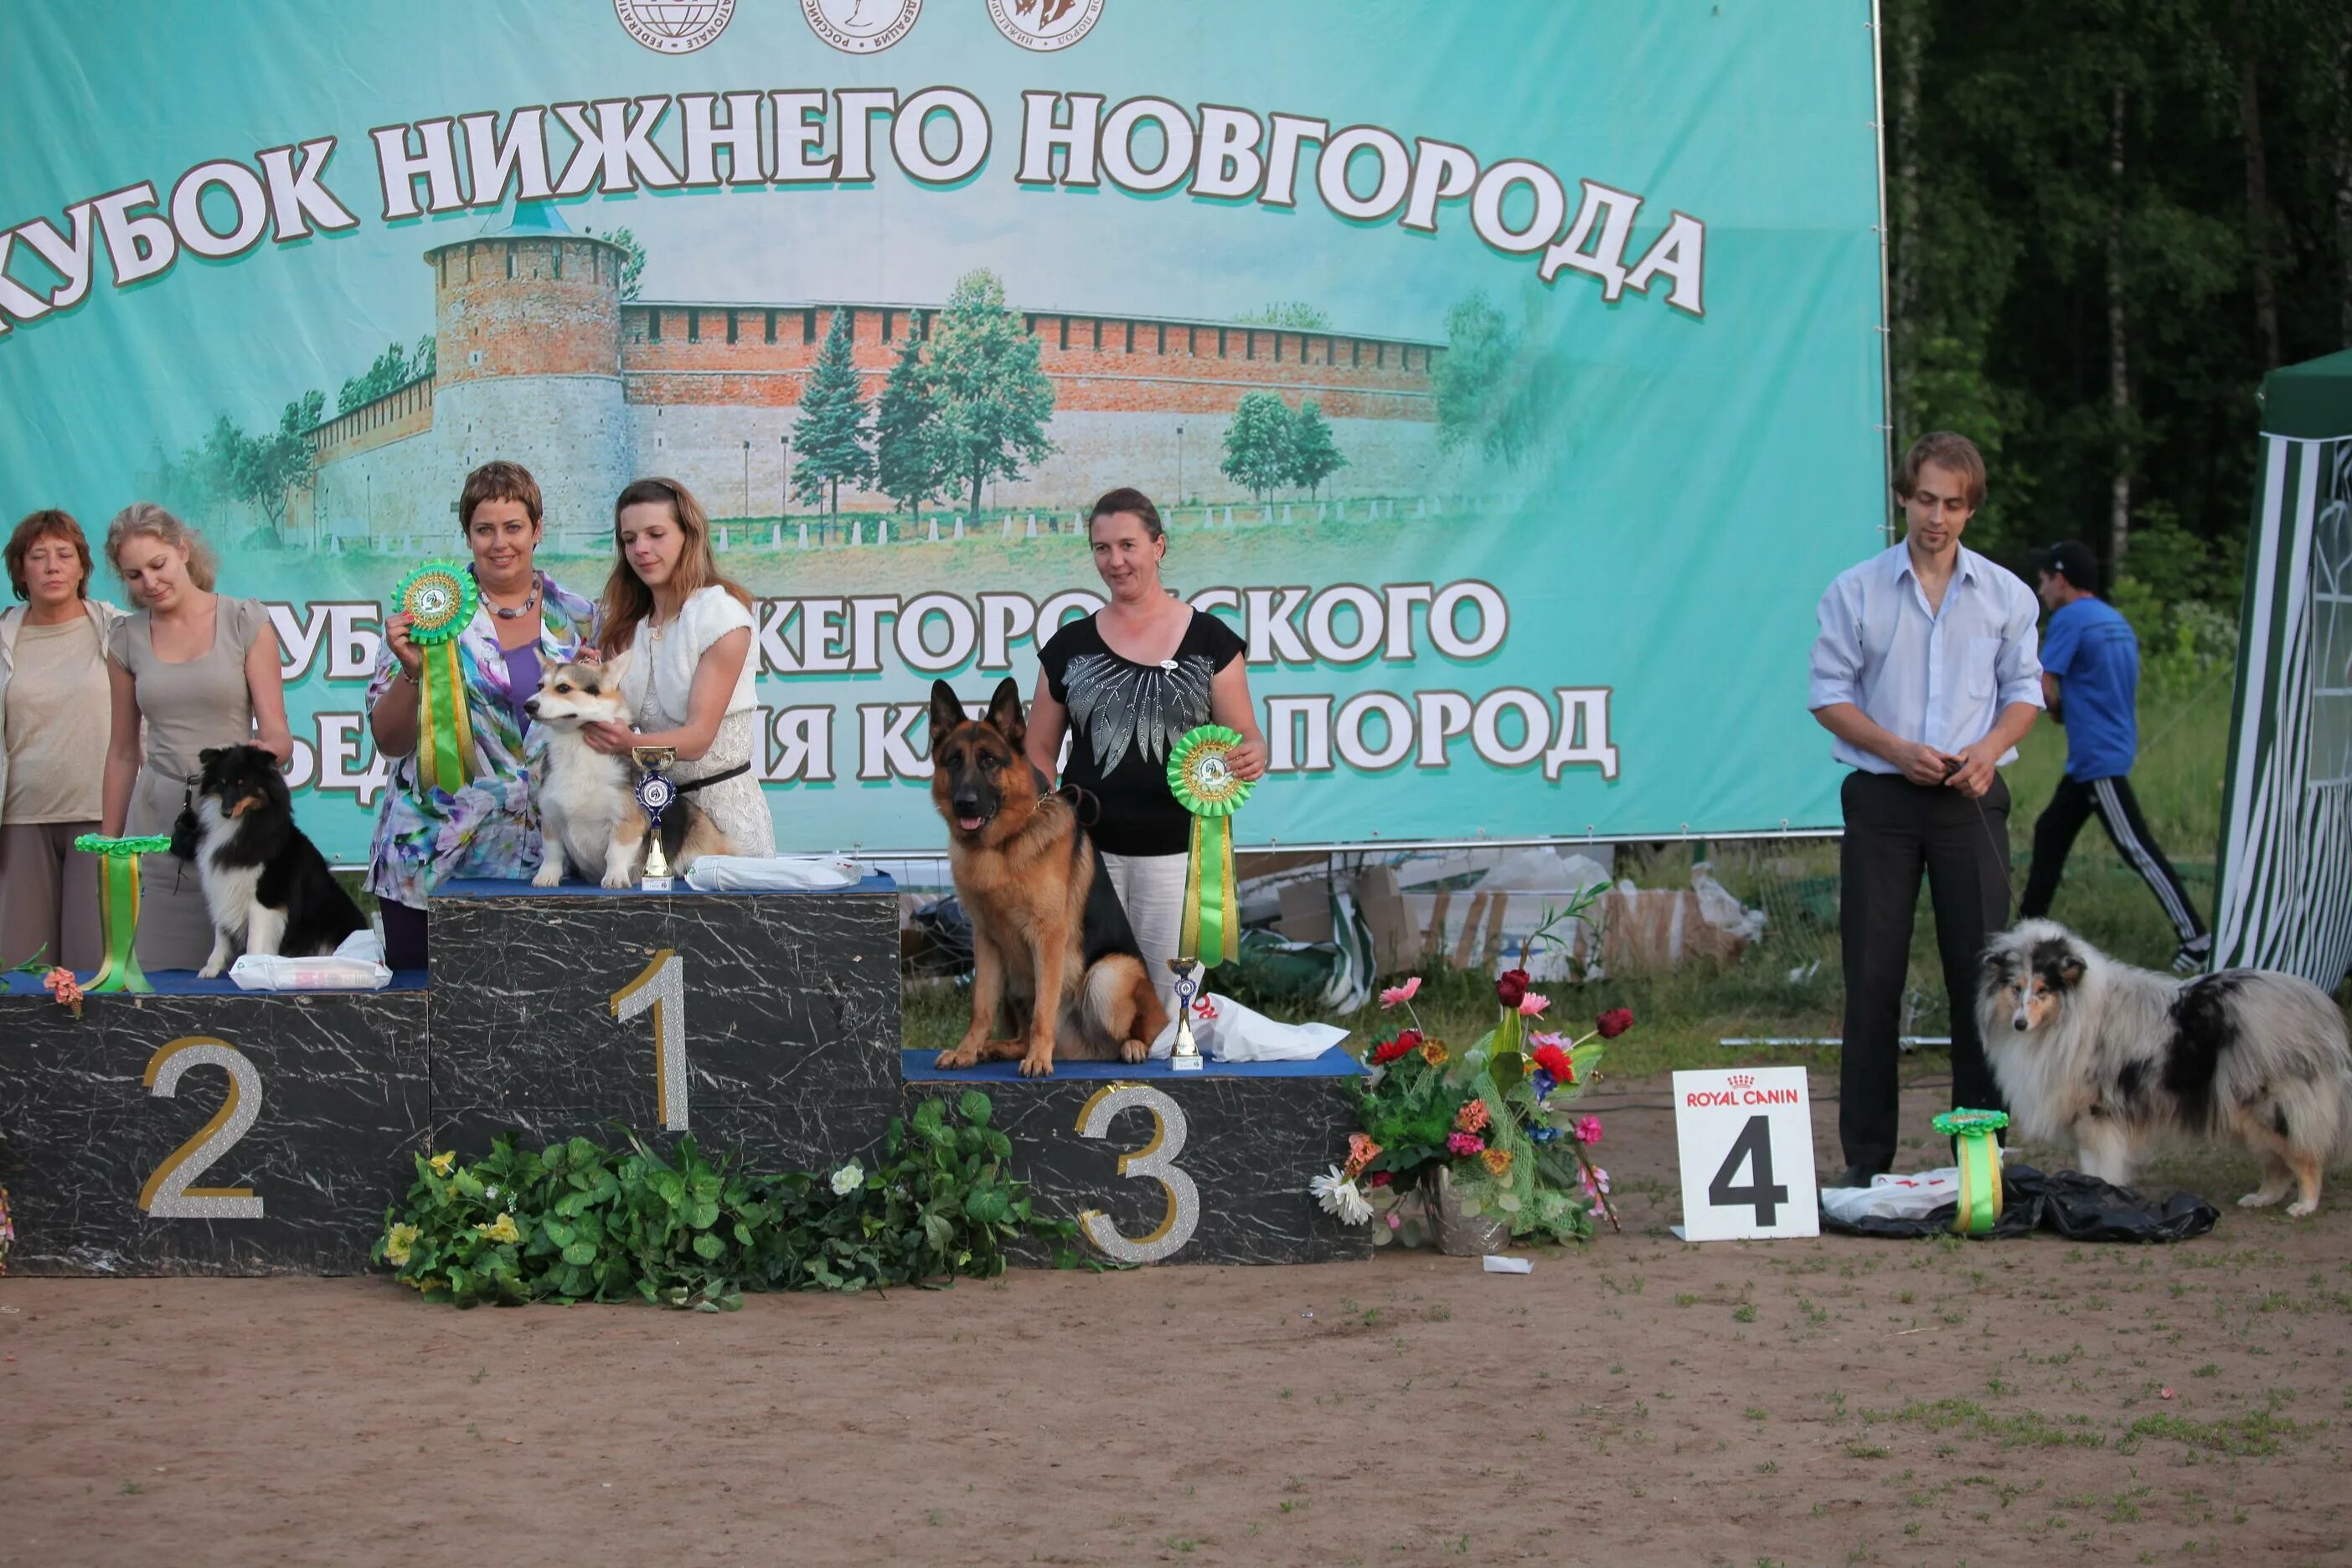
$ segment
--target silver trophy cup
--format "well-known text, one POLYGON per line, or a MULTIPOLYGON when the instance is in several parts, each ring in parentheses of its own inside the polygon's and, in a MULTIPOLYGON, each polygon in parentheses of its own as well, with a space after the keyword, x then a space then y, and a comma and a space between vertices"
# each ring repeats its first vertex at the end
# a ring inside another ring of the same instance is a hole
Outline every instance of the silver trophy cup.
POLYGON ((1203 1065, 1190 1023, 1193 995, 1200 984, 1195 976, 1196 960, 1186 956, 1179 956, 1166 961, 1174 976, 1173 986, 1177 1000, 1176 1034, 1170 1062, 1171 1069, 1176 1071, 1200 1071, 1203 1065))
POLYGON ((661 845, 661 824, 663 813, 675 802, 677 793, 673 782, 660 770, 677 761, 676 748, 666 746, 639 746, 631 748, 632 759, 642 771, 635 787, 635 798, 647 816, 647 852, 640 885, 646 891, 667 891, 673 888, 672 869, 661 845))

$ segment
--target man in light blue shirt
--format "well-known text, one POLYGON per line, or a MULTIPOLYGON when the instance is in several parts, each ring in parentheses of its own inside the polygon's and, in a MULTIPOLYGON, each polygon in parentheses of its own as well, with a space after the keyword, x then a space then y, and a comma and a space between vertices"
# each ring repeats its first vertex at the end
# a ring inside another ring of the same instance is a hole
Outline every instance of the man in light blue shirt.
POLYGON ((1860 1185, 1891 1168, 1898 1135, 1897 1035, 1921 874, 1928 882, 1950 1009, 1954 1107, 2002 1108, 1973 1018, 1978 961, 1988 934, 2007 926, 2011 899, 2007 786, 1998 773, 2042 709, 2035 595, 2017 576, 1960 545, 1960 535, 1985 497, 1985 467, 1976 446, 1962 436, 1937 432, 1913 444, 1893 485, 1907 522, 1905 541, 1839 575, 1822 599, 1811 659, 1810 708, 1836 739, 1832 754, 1853 769, 1843 784, 1842 941, 1846 991, 1842 1059, 1841 1138, 1848 1165, 1841 1184, 1860 1185))

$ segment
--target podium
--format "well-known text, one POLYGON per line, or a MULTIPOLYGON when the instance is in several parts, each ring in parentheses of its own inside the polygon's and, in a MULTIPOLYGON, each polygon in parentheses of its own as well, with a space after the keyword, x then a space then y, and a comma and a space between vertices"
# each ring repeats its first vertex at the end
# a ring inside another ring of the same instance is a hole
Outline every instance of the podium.
POLYGON ((89 995, 77 1019, 23 973, 0 977, 0 1184, 10 1188, 18 1238, 10 1266, 24 1272, 122 1275, 349 1273, 363 1269, 386 1213, 413 1183, 415 1152, 450 1149, 478 1156, 503 1131, 533 1147, 579 1134, 612 1146, 626 1130, 662 1142, 685 1133, 758 1171, 824 1171, 878 1152, 889 1122, 926 1098, 984 1091, 1041 1214, 1077 1222, 1084 1253, 1115 1262, 1281 1263, 1368 1258, 1371 1236, 1322 1213, 1307 1183, 1345 1158, 1362 1069, 1338 1048, 1313 1062, 1223 1066, 1178 1076, 1160 1064, 1062 1063, 1052 1079, 1021 1079, 1008 1062, 949 1074, 901 1046, 896 884, 878 874, 847 889, 820 892, 707 893, 453 881, 432 900, 432 974, 401 973, 384 992, 247 993, 179 971, 152 973, 156 994, 89 995))

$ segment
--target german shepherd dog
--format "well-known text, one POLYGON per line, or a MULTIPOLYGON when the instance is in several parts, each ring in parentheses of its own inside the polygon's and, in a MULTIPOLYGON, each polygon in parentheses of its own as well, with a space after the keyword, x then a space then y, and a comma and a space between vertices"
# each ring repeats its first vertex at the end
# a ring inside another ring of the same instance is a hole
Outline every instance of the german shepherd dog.
POLYGON ((1056 1050, 1066 1059, 1142 1061, 1167 1021, 1126 915, 1071 803, 1057 795, 1023 752, 1025 731, 1017 685, 1008 677, 996 689, 984 719, 972 721, 946 681, 934 682, 930 712, 932 799, 950 829, 950 856, 956 891, 973 925, 975 970, 971 1023, 961 1043, 936 1058, 941 1068, 962 1068, 982 1061, 1018 1059, 1023 1076, 1051 1075, 1056 1050), (1003 1036, 995 1034, 1001 1003, 1010 1026, 1003 1036))
POLYGON ((2184 980, 2121 963, 2055 922, 2034 920, 1992 938, 1984 954, 1977 1015, 1988 1058, 2023 1137, 2038 1143, 2074 1143, 2083 1173, 2127 1187, 2147 1148, 2168 1134, 2236 1143, 2255 1153, 2263 1169, 2261 1187, 2238 1201, 2248 1207, 2275 1204, 2294 1193, 2287 1213, 2304 1217, 2318 1206, 2324 1167, 2352 1145, 2352 1048, 2343 1015, 2330 997, 2297 976, 2235 968, 2184 980))

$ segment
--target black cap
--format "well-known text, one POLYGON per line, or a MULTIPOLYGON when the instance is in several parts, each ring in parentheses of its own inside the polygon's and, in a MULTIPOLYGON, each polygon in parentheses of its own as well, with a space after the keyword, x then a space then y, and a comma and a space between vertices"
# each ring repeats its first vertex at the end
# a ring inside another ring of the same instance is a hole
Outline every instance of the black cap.
POLYGON ((2066 541, 2032 553, 2032 563, 2037 571, 2062 576, 2076 589, 2095 594, 2099 588, 2097 559, 2086 544, 2074 541, 2066 541))

